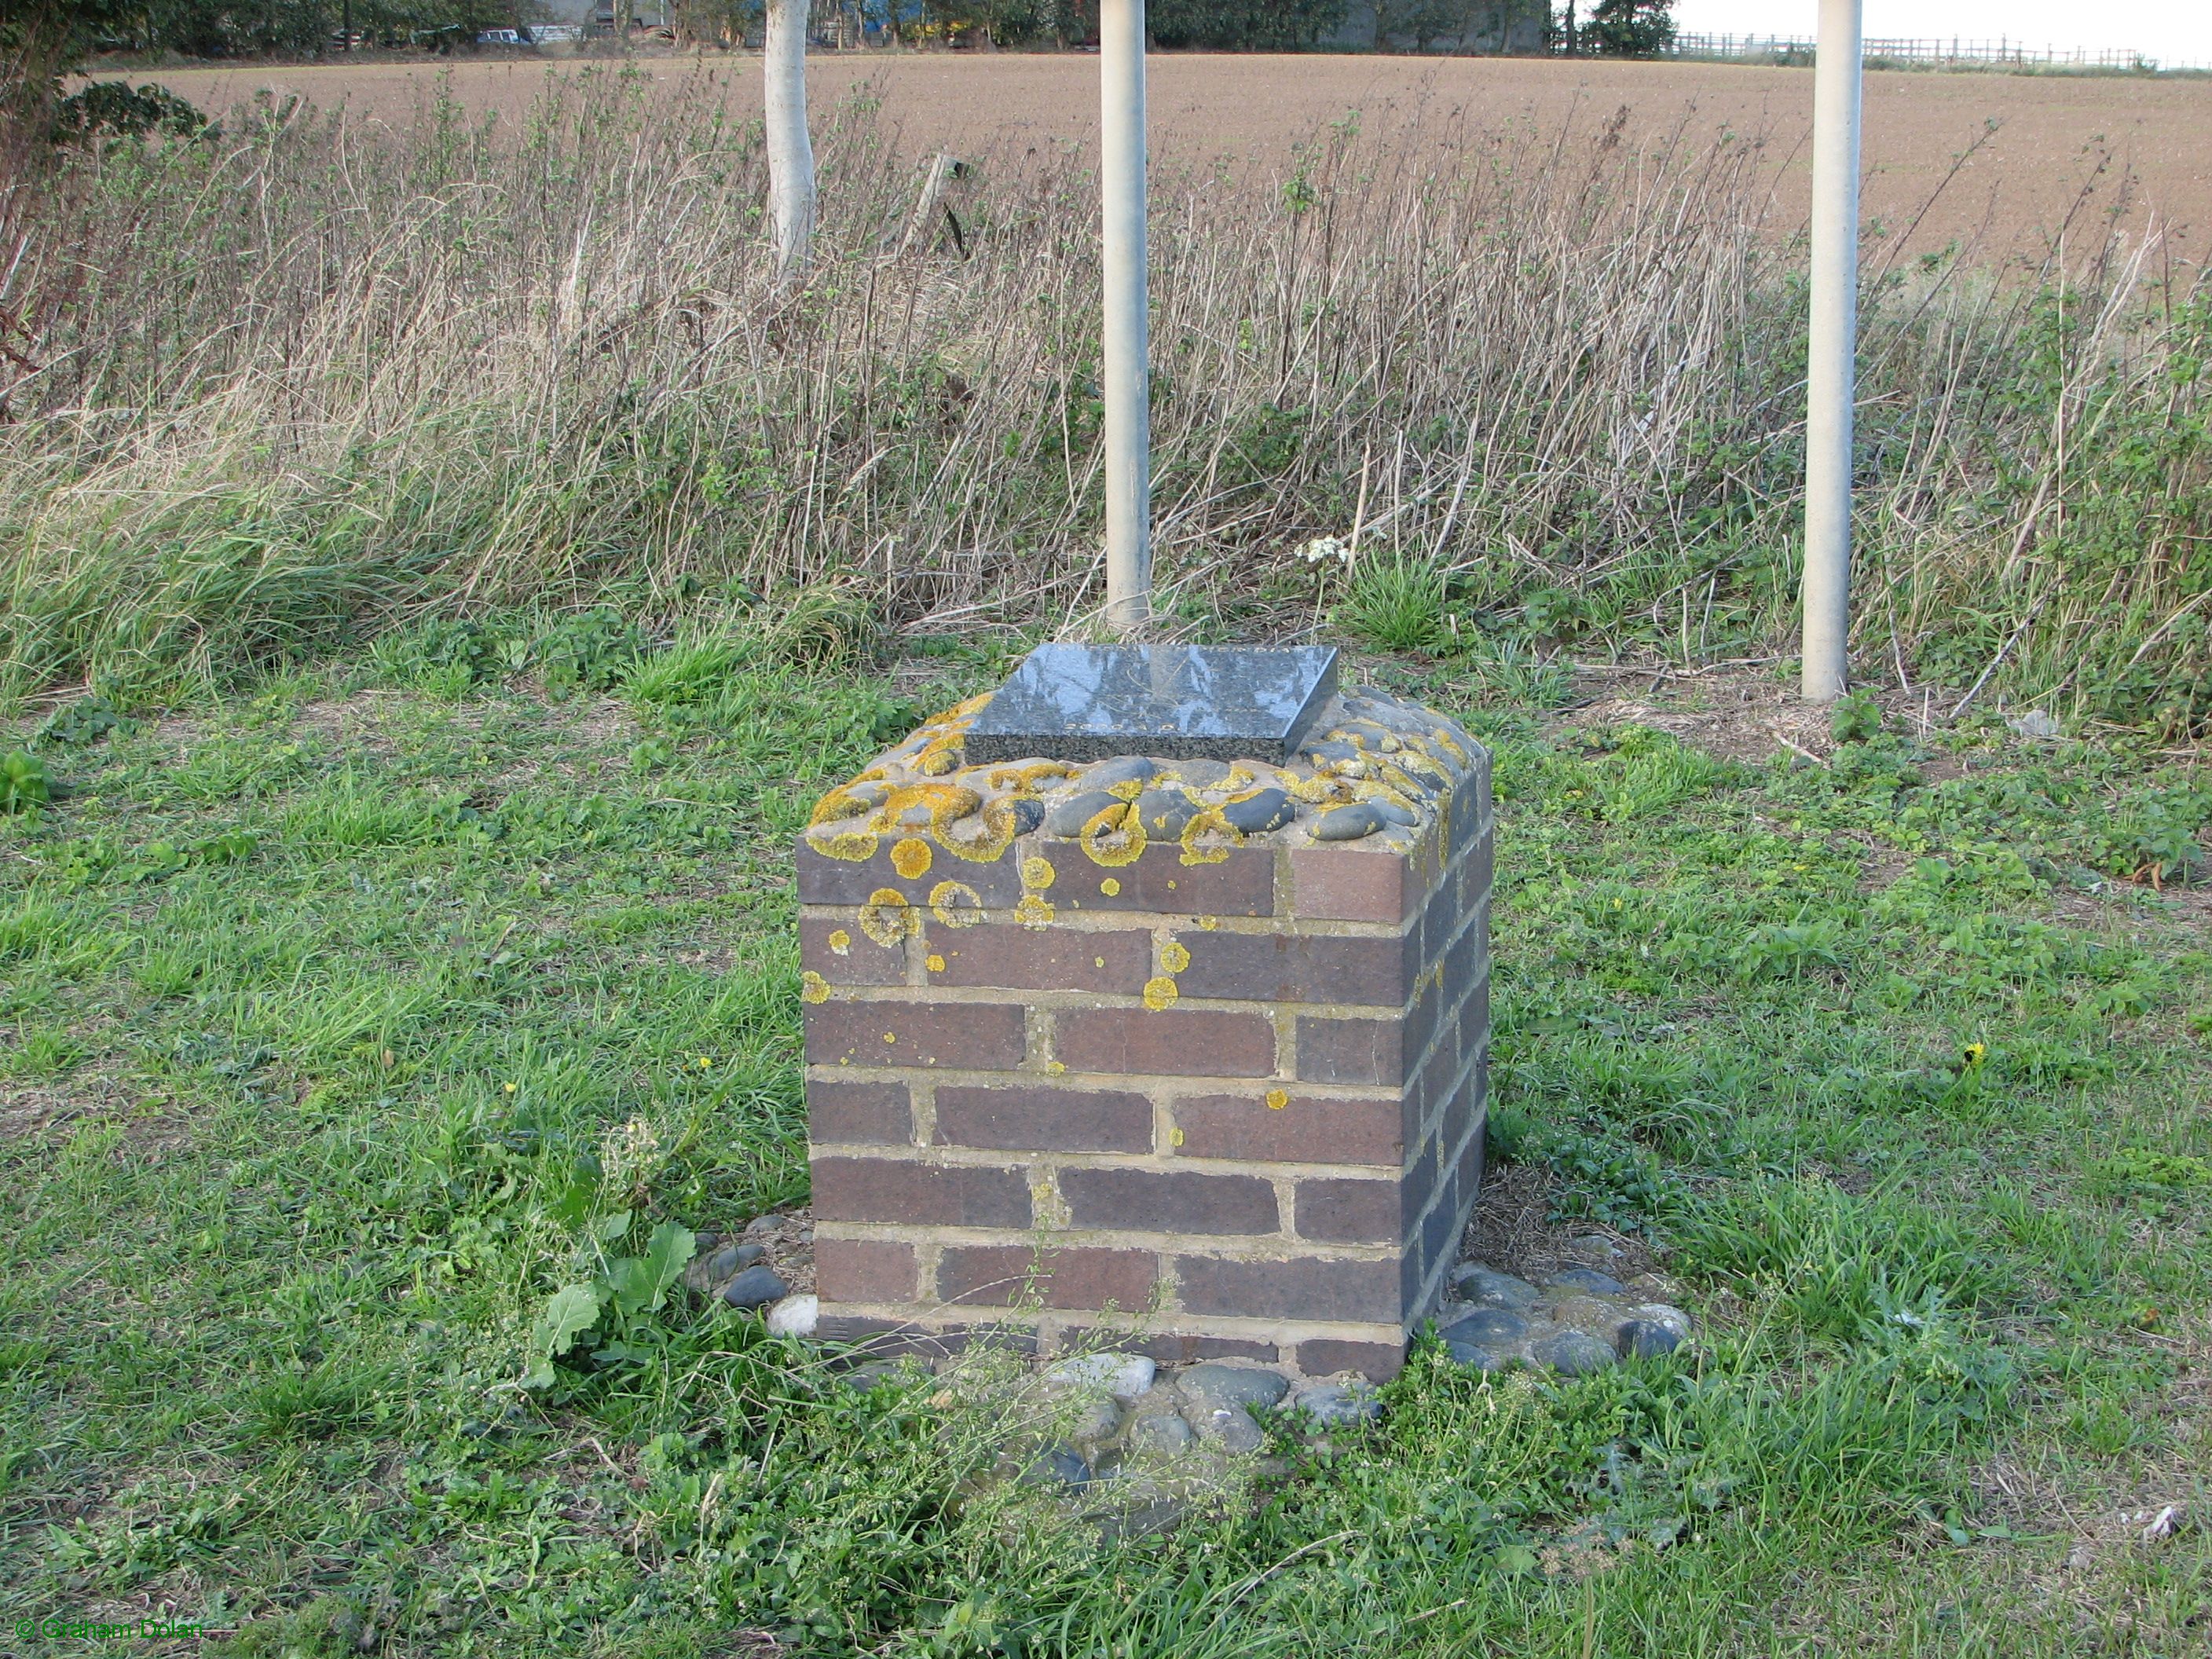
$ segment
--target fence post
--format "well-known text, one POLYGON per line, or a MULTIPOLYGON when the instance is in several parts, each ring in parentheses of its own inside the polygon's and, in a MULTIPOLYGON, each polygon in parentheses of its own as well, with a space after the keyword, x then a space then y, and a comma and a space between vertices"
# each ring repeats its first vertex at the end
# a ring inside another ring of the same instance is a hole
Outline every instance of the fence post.
POLYGON ((1146 201, 1146 0, 1103 0, 1100 7, 1103 277, 1103 335, 1106 513, 1107 622, 1116 632, 1140 631, 1149 618, 1151 588, 1146 201))
POLYGON ((1820 0, 1816 58, 1807 440, 1806 516, 1802 694, 1808 702, 1831 702, 1847 690, 1861 112, 1862 102, 1862 0, 1820 0))

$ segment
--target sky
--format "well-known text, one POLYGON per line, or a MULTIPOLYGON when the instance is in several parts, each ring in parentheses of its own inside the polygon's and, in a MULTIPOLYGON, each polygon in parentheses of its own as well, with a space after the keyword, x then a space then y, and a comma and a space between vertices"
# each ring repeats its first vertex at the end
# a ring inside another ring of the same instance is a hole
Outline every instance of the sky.
MULTIPOLYGON (((2086 0, 1864 0, 1864 28, 1869 38, 2011 39, 2063 48, 2133 49, 2166 62, 2212 65, 2212 0, 2108 0, 2108 3, 2087 3, 2086 0)), ((1676 25, 1685 33, 1751 33, 1810 39, 1814 35, 1818 0, 1675 0, 1676 25)))

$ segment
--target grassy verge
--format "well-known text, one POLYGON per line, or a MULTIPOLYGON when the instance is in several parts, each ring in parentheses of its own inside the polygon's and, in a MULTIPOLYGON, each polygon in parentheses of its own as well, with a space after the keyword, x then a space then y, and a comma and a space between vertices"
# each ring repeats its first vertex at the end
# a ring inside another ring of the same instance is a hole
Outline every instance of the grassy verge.
POLYGON ((1661 730, 1726 714, 1738 684, 1688 678, 1673 701, 1539 722, 1504 697, 1460 703, 1496 745, 1502 801, 1495 1151, 1547 1180, 1556 1210, 1656 1238, 1707 1328, 1699 1351, 1570 1383, 1482 1379, 1418 1356, 1379 1426, 1159 1540, 1108 1542, 1031 1495, 977 1492, 990 1434, 912 1384, 858 1395, 738 1315, 638 1298, 538 1387, 522 1387, 558 1286, 626 1273, 664 1222, 725 1228, 805 1192, 787 849, 812 793, 929 703, 992 678, 992 647, 928 659, 898 679, 802 671, 709 629, 635 660, 610 620, 570 634, 526 684, 442 632, 131 730, 65 720, 43 746, 64 799, 0 821, 0 1152, 17 1220, 0 1243, 0 1574, 11 1617, 170 1609, 225 1632, 208 1652, 659 1655, 2197 1653, 2212 1607, 2204 1407, 2212 1340, 2212 973, 2202 896, 2204 774, 1990 726, 1917 739, 1859 709, 1850 741, 1745 759, 1661 730), (2200 1524, 2147 1543, 2134 1513, 2190 1502, 2200 1524))

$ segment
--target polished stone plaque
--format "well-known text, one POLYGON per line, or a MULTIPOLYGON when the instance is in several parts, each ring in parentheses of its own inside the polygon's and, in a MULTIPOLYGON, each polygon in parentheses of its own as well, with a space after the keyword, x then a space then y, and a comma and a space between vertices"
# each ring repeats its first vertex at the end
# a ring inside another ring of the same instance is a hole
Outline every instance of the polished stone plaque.
POLYGON ((971 725, 965 734, 965 757, 971 764, 1035 757, 1085 763, 1128 755, 1185 759, 1285 761, 1313 717, 1336 690, 1339 652, 1333 647, 1261 647, 1158 645, 1104 646, 1050 644, 1035 649, 971 725))

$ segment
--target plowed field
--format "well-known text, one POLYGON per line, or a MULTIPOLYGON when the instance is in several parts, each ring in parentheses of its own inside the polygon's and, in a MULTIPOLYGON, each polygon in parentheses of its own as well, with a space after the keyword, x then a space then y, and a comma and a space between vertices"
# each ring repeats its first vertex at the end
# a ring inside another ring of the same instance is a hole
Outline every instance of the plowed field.
MULTIPOLYGON (((1152 62, 1154 154, 1167 164, 1209 168, 1224 160, 1275 167, 1326 125, 1355 110, 1369 132, 1389 132, 1412 149, 1474 151, 1555 138, 1587 145, 1625 110, 1624 141, 1709 143, 1723 131, 1762 140, 1776 185, 1776 224, 1785 231, 1802 222, 1809 156, 1811 71, 1745 66, 1379 57, 1158 55, 1152 62)), ((1899 226, 1919 218, 1916 246, 1978 237, 1994 250, 2037 244, 2067 219, 2084 180, 2109 156, 2106 202, 2115 174, 2133 173, 2130 217, 2197 228, 2180 246, 2197 258, 2212 228, 2212 81, 1879 72, 1867 81, 1867 215, 1899 226), (1954 161, 1993 122, 1996 135, 1950 178, 1954 161)), ((869 52, 817 55, 809 74, 817 112, 866 84, 906 146, 1010 158, 1096 142, 1097 60, 1079 55, 869 52)), ((173 71, 157 77, 204 106, 219 106, 269 85, 383 119, 403 119, 438 83, 436 65, 368 64, 173 71)), ((520 113, 550 74, 574 69, 578 60, 465 61, 449 69, 452 94, 469 108, 520 113)), ((735 106, 758 107, 757 58, 666 55, 638 61, 665 86, 708 73, 735 106)))

